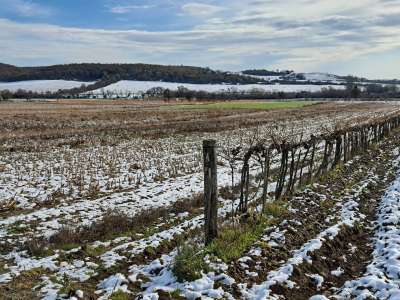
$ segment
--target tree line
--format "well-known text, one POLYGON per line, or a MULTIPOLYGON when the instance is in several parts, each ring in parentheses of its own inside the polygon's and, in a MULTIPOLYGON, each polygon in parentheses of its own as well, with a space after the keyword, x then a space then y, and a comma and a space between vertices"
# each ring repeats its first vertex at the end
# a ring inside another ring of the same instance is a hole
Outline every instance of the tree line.
POLYGON ((248 69, 250 70, 246 70, 242 71, 242 73, 247 75, 262 76, 285 76, 290 74, 294 72, 290 70, 280 70, 272 71, 264 69, 248 69))
POLYGON ((256 100, 269 99, 274 99, 278 100, 285 99, 320 98, 330 98, 335 99, 350 98, 354 99, 358 98, 373 99, 381 98, 383 99, 400 97, 400 91, 398 87, 394 85, 390 85, 384 86, 375 84, 367 85, 363 87, 355 84, 348 84, 345 89, 336 89, 331 87, 327 88, 323 88, 319 91, 310 92, 306 91, 291 92, 277 91, 267 91, 260 88, 256 88, 246 91, 236 89, 232 88, 215 92, 199 91, 194 91, 182 86, 175 90, 166 89, 161 87, 155 87, 150 89, 144 93, 149 98, 155 98, 167 100, 175 99, 198 100, 229 100, 252 99, 256 100))
POLYGON ((72 64, 36 67, 18 67, 4 64, 0 64, 0 81, 9 82, 27 80, 59 80, 94 81, 112 81, 127 80, 150 81, 161 81, 204 84, 215 83, 250 84, 260 82, 260 79, 227 72, 217 71, 207 68, 188 66, 171 66, 144 64, 111 64, 83 63, 81 64, 72 64))
MULTIPOLYGON (((252 99, 256 100, 269 99, 273 100, 288 99, 301 99, 305 98, 316 99, 343 99, 350 98, 355 99, 359 98, 366 99, 377 99, 400 98, 400 91, 398 85, 390 85, 370 84, 362 86, 353 84, 348 84, 345 89, 338 89, 331 87, 327 88, 323 88, 319 91, 310 92, 306 91, 289 92, 279 91, 267 91, 261 88, 255 88, 246 91, 233 88, 212 92, 191 90, 183 86, 178 87, 177 90, 173 90, 161 87, 154 87, 140 93, 142 98, 160 100, 164 100, 185 99, 190 101, 201 100, 229 100, 252 99)), ((56 92, 37 93, 32 91, 20 90, 13 92, 6 90, 0 92, 0 100, 6 100, 14 98, 19 99, 47 99, 70 98, 94 98, 99 95, 102 98, 128 98, 135 93, 125 94, 119 94, 118 91, 113 92, 111 91, 104 92, 97 95, 90 91, 95 89, 99 89, 112 83, 111 81, 103 81, 87 86, 84 85, 78 88, 67 90, 60 90, 56 92)))
POLYGON ((177 98, 184 98, 188 100, 229 100, 252 99, 256 100, 269 99, 274 99, 278 100, 285 99, 319 98, 340 99, 350 98, 355 99, 359 98, 372 99, 379 99, 396 98, 400 97, 400 89, 395 85, 389 85, 385 86, 379 85, 367 85, 363 87, 353 84, 348 84, 345 89, 336 89, 331 87, 327 88, 323 88, 319 91, 310 92, 306 91, 289 92, 279 91, 268 91, 256 88, 248 91, 241 91, 233 89, 216 92, 194 91, 188 89, 184 87, 180 87, 175 91, 160 88, 152 89, 151 94, 152 96, 162 98, 167 100, 177 98), (153 92, 158 90, 158 95, 153 92))

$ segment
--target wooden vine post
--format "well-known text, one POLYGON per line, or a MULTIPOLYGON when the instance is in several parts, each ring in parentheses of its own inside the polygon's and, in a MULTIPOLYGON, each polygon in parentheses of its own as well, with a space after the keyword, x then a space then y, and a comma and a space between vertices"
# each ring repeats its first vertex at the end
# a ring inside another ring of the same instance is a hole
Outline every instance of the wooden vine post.
POLYGON ((263 185, 262 204, 262 212, 266 211, 265 210, 265 207, 268 194, 268 187, 270 172, 270 155, 271 151, 270 148, 267 148, 264 152, 265 157, 264 168, 263 185))
POLYGON ((208 245, 216 238, 218 234, 217 227, 217 200, 218 196, 217 179, 217 163, 216 144, 216 140, 204 140, 203 143, 204 174, 204 209, 205 231, 205 244, 208 245))

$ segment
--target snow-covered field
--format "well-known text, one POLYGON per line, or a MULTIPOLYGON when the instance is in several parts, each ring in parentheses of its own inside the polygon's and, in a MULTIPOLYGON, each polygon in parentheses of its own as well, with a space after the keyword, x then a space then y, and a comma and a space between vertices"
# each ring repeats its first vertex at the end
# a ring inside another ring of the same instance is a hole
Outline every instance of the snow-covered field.
MULTIPOLYGON (((227 264, 208 256, 205 259, 211 269, 208 273, 203 273, 201 278, 193 281, 179 282, 174 274, 173 269, 174 260, 178 254, 176 250, 165 254, 147 264, 130 266, 127 276, 120 272, 105 279, 98 284, 99 291, 106 299, 114 292, 119 290, 128 293, 132 293, 129 289, 129 284, 139 282, 143 290, 139 295, 140 299, 158 299, 160 291, 171 293, 178 290, 180 295, 187 299, 247 299, 251 300, 276 299, 308 299, 304 295, 294 298, 288 298, 280 296, 271 288, 280 285, 295 292, 298 284, 293 280, 295 268, 301 265, 313 265, 314 253, 318 251, 326 244, 334 241, 345 228, 353 228, 363 222, 366 217, 360 210, 360 198, 371 189, 376 189, 379 185, 379 178, 373 173, 377 171, 373 167, 365 174, 362 168, 355 171, 364 174, 360 182, 354 185, 341 196, 334 200, 335 206, 330 210, 331 215, 326 219, 321 231, 314 238, 307 240, 297 249, 293 249, 286 260, 277 262, 278 267, 267 273, 266 280, 258 284, 249 285, 253 278, 259 277, 264 271, 262 261, 262 243, 257 244, 246 252, 244 256, 238 259, 236 264, 227 264), (233 276, 238 272, 235 268, 242 269, 246 276, 240 276, 241 281, 237 281, 233 276), (239 287, 240 295, 234 293, 235 287, 239 287)), ((375 296, 379 299, 396 299, 400 292, 397 256, 400 233, 392 227, 398 223, 397 213, 400 208, 398 190, 398 178, 381 201, 379 220, 379 235, 386 234, 385 238, 377 236, 377 247, 374 253, 380 256, 379 261, 374 260, 369 268, 374 270, 374 278, 368 278, 345 284, 345 294, 329 298, 321 294, 315 295, 309 299, 354 299, 350 295, 359 295, 358 299, 367 299, 363 296, 375 296), (373 293, 361 289, 360 285, 372 289, 373 293), (382 224, 390 226, 389 230, 383 230, 382 224)), ((271 232, 267 230, 261 240, 268 241, 267 251, 272 252, 271 248, 284 249, 286 242, 285 237, 290 236, 289 232, 300 232, 302 227, 309 221, 305 218, 300 220, 285 220, 271 232), (288 228, 280 232, 279 227, 288 228)), ((297 202, 310 202, 306 195, 316 195, 320 198, 319 202, 324 202, 331 192, 326 186, 321 186, 326 192, 315 193, 312 186, 297 202)), ((316 291, 322 289, 325 277, 317 273, 305 274, 315 286, 316 291)), ((344 272, 341 267, 332 266, 331 275, 339 278, 344 272)), ((313 200, 310 206, 319 206, 318 201, 313 200)), ((290 208, 293 214, 298 214, 298 209, 290 208)), ((357 247, 351 246, 351 252, 357 251, 357 247)), ((194 226, 199 226, 203 223, 190 223, 194 226)), ((305 203, 303 209, 309 209, 305 203)), ((352 167, 352 161, 347 166, 352 167)), ((220 209, 221 215, 225 209, 220 209)), ((347 253, 342 253, 345 258, 347 253)), ((393 167, 398 168, 397 163, 393 167)))
POLYGON ((339 80, 337 76, 332 74, 324 73, 302 73, 302 75, 306 78, 304 79, 308 81, 323 82, 333 82, 338 83, 343 82, 343 80, 339 80))
POLYGON ((277 84, 273 85, 255 84, 234 85, 224 84, 200 84, 178 83, 167 82, 149 81, 127 81, 123 80, 92 92, 97 93, 107 92, 123 94, 138 92, 145 92, 154 87, 161 87, 165 89, 176 90, 181 86, 185 87, 191 90, 211 92, 226 91, 250 91, 253 89, 261 89, 272 92, 277 91, 290 92, 305 91, 312 92, 319 91, 324 88, 344 89, 344 86, 330 85, 293 85, 277 84))
MULTIPOLYGON (((256 129, 249 129, 246 128, 215 133, 198 133, 194 135, 175 136, 156 140, 135 139, 112 146, 101 146, 79 149, 72 149, 68 147, 57 148, 47 153, 40 152, 36 153, 17 152, 2 156, 0 158, 0 205, 14 205, 20 208, 29 209, 63 195, 63 199, 68 202, 87 197, 96 190, 99 194, 109 194, 117 190, 123 190, 142 185, 162 181, 179 181, 179 177, 200 173, 202 165, 201 146, 201 140, 212 138, 223 142, 225 147, 246 146, 252 138, 256 129)), ((328 119, 323 116, 315 116, 307 122, 303 120, 280 123, 282 130, 293 136, 301 135, 306 139, 311 134, 317 134, 332 129, 337 122, 348 123, 354 120, 376 116, 376 112, 370 112, 361 114, 344 112, 336 114, 336 119, 328 119)), ((271 131, 269 124, 258 127, 257 131, 261 134, 266 134, 271 131)))
MULTIPOLYGON (((77 148, 65 146, 43 152, 14 152, 0 154, 0 294, 11 289, 30 291, 44 300, 78 299, 160 299, 162 292, 167 299, 198 299, 307 299, 311 296, 316 299, 354 294, 358 287, 370 288, 364 277, 375 275, 371 294, 378 295, 389 290, 391 296, 399 293, 398 243, 399 177, 384 197, 375 201, 373 192, 380 189, 392 179, 391 175, 398 167, 398 136, 377 150, 376 156, 356 157, 341 168, 345 169, 336 183, 312 184, 285 204, 284 213, 270 218, 261 236, 234 261, 226 262, 212 255, 205 256, 205 262, 209 268, 196 280, 179 281, 172 269, 179 250, 176 246, 177 241, 200 242, 202 235, 199 231, 204 223, 202 211, 185 211, 160 217, 143 232, 123 232, 115 237, 104 237, 81 244, 68 244, 58 248, 44 247, 41 254, 32 254, 31 241, 49 237, 67 227, 75 230, 99 221, 113 210, 135 217, 150 208, 166 208, 183 199, 191 199, 203 191, 201 140, 213 138, 223 142, 218 149, 218 183, 221 188, 231 186, 232 174, 225 154, 235 147, 248 147, 256 135, 261 139, 268 137, 272 129, 290 139, 308 139, 310 135, 332 131, 337 122, 358 122, 360 117, 367 119, 377 113, 372 111, 363 114, 343 112, 337 114, 336 119, 317 116, 304 120, 282 122, 274 129, 269 125, 210 133, 197 133, 153 139, 135 138, 114 144, 77 148), (373 228, 369 222, 374 218, 374 211, 366 213, 367 200, 378 205, 375 247, 371 261, 365 260, 370 265, 365 276, 348 281, 349 271, 339 259, 328 255, 329 251, 320 253, 328 245, 342 247, 339 251, 344 260, 352 261, 352 250, 357 256, 361 246, 338 241, 346 230, 354 230, 355 236, 360 228, 373 228), (298 273, 311 282, 311 292, 302 294, 303 282, 297 277, 298 273), (319 269, 318 257, 324 257, 330 272, 319 269), (125 294, 126 298, 110 298, 118 292, 125 294), (330 283, 331 277, 346 280, 330 283), (297 297, 286 296, 293 291, 299 293, 297 297), (281 287, 285 294, 278 295, 277 286, 281 287), (351 251, 344 251, 347 246, 351 251)), ((221 219, 229 214, 238 201, 237 197, 231 199, 220 193, 219 215, 221 219)), ((255 179, 261 172, 259 165, 251 164, 250 175, 255 179)), ((233 170, 234 184, 240 180, 240 162, 233 170)), ((271 181, 271 191, 276 183, 271 181)))
POLYGON ((40 93, 51 92, 55 92, 61 89, 70 89, 79 87, 84 84, 87 85, 93 84, 94 82, 69 81, 64 80, 29 80, 31 81, 8 82, 0 82, 0 90, 8 90, 12 92, 15 92, 21 89, 22 90, 35 92, 40 93))

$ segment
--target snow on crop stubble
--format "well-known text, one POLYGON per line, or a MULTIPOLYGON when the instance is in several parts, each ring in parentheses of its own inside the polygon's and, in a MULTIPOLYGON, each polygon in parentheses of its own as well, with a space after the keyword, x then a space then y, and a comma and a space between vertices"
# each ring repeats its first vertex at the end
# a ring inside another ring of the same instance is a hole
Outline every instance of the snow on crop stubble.
MULTIPOLYGON (((323 114, 301 119, 295 118, 277 123, 272 120, 253 127, 208 132, 178 133, 169 136, 153 137, 134 136, 130 138, 79 146, 73 146, 67 143, 39 151, 19 151, 14 149, 0 154, 0 205, 2 216, 0 220, 0 283, 11 284, 26 272, 38 269, 44 269, 40 288, 35 289, 43 296, 54 300, 62 291, 64 277, 78 283, 96 280, 95 288, 105 299, 118 289, 127 292, 130 279, 118 272, 106 277, 102 276, 104 269, 117 268, 126 262, 131 276, 151 272, 153 268, 167 266, 176 254, 174 247, 167 244, 188 232, 199 230, 204 223, 201 213, 184 208, 178 213, 174 210, 168 211, 168 215, 157 218, 145 231, 124 233, 119 236, 108 236, 91 240, 84 245, 63 243, 60 249, 50 248, 48 252, 38 254, 34 245, 28 243, 32 238, 47 239, 67 228, 81 228, 100 221, 112 210, 120 211, 130 216, 140 215, 145 209, 169 207, 181 199, 189 199, 202 192, 202 140, 212 138, 219 142, 219 187, 231 186, 232 176, 229 164, 224 154, 227 149, 240 146, 246 149, 256 135, 259 139, 275 130, 287 137, 308 139, 310 135, 332 131, 337 123, 356 124, 363 118, 393 112, 392 107, 388 111, 357 112, 339 111, 334 118, 328 118, 323 114), (162 261, 146 262, 134 260, 141 255, 151 253, 149 247, 165 247, 162 261)), ((213 282, 223 280, 231 282, 229 276, 218 277, 214 274, 205 274, 198 283, 188 285, 177 283, 166 268, 164 273, 151 274, 154 285, 160 280, 169 280, 175 289, 188 289, 186 295, 207 295, 212 298, 230 294, 212 286, 213 282)), ((231 210, 232 202, 221 198, 220 214, 225 215, 231 210)), ((233 174, 235 184, 240 178, 240 165, 236 165, 233 174)), ((269 240, 271 247, 280 241, 281 233, 277 232, 273 239, 269 240)), ((251 169, 252 176, 258 176, 260 169, 251 169)), ((148 283, 146 294, 151 295, 152 283, 148 283)), ((82 292, 78 289, 76 295, 82 292)))

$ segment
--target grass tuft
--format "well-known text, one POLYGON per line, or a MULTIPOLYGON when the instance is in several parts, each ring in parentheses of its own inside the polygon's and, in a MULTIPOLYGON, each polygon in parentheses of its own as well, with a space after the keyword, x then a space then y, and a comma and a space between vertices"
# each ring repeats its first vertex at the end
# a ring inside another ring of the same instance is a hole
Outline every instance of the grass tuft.
POLYGON ((269 202, 265 204, 264 210, 264 214, 268 216, 269 215, 274 217, 275 218, 280 217, 287 212, 287 203, 283 201, 280 201, 276 200, 278 201, 269 202))
POLYGON ((50 249, 49 249, 47 241, 42 240, 37 238, 31 238, 27 240, 23 246, 23 248, 27 250, 30 255, 36 257, 42 257, 49 256, 54 252, 50 249))
POLYGON ((176 255, 172 270, 174 274, 177 278, 179 282, 189 281, 193 281, 201 278, 201 271, 207 271, 207 265, 204 261, 204 253, 201 249, 199 252, 199 248, 192 245, 184 245, 178 248, 178 254, 176 255))
POLYGON ((131 294, 121 291, 118 291, 116 292, 115 292, 111 295, 109 299, 112 300, 126 300, 133 299, 131 294))
POLYGON ((239 258, 241 255, 247 248, 250 245, 256 240, 256 235, 247 228, 228 228, 223 230, 220 234, 219 238, 212 242, 207 248, 210 253, 220 258, 225 262, 229 262, 234 259, 239 258))
POLYGON ((264 217, 260 217, 257 221, 251 223, 241 224, 239 228, 233 227, 227 227, 222 229, 219 234, 219 237, 213 241, 210 245, 206 247, 206 252, 216 256, 222 260, 226 263, 236 259, 240 258, 243 254, 254 242, 258 240, 263 233, 266 227, 272 224, 272 220, 264 217))
POLYGON ((96 257, 106 252, 107 250, 107 248, 103 246, 93 247, 88 245, 84 245, 82 248, 86 255, 92 257, 96 257))

